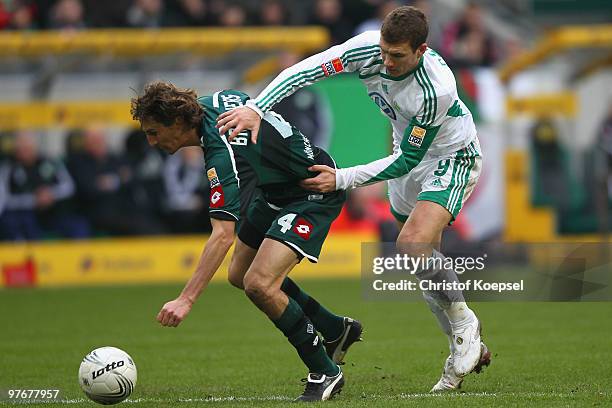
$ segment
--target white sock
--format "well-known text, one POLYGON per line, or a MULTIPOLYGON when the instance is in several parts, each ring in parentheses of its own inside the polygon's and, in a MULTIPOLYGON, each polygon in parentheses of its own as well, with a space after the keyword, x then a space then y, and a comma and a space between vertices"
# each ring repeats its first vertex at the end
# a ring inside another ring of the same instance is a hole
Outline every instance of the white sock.
POLYGON ((460 326, 470 321, 476 316, 467 305, 465 302, 454 302, 444 311, 452 327, 460 326))
POLYGON ((431 311, 436 318, 441 329, 447 337, 449 343, 449 347, 451 354, 454 352, 454 344, 452 336, 452 330, 451 325, 447 316, 444 310, 436 301, 436 300, 425 292, 424 291, 423 296, 431 311))

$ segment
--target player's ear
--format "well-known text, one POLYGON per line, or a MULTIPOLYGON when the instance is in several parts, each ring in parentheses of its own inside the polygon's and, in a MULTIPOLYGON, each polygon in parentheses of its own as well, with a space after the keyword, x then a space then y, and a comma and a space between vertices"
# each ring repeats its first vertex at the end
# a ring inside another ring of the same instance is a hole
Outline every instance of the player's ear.
POLYGON ((419 57, 425 53, 428 47, 427 43, 423 43, 416 50, 419 57))

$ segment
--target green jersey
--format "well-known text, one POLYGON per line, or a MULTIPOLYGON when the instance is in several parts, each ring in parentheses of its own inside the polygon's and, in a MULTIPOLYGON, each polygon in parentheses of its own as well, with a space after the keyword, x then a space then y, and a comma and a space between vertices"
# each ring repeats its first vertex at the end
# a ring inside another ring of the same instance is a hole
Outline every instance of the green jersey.
POLYGON ((253 183, 261 189, 264 198, 270 205, 280 207, 297 200, 321 199, 323 195, 310 192, 299 187, 298 181, 316 175, 306 169, 315 164, 326 164, 334 167, 333 159, 323 150, 311 144, 308 138, 277 114, 271 111, 266 113, 261 122, 257 144, 253 144, 250 139, 250 131, 241 132, 231 143, 227 139, 228 134, 220 135, 216 125, 219 114, 243 105, 250 97, 242 92, 233 90, 218 91, 212 96, 201 97, 197 100, 204 109, 204 115, 200 131, 201 143, 204 153, 206 170, 211 189, 209 208, 210 216, 214 218, 240 220, 240 190, 253 183))

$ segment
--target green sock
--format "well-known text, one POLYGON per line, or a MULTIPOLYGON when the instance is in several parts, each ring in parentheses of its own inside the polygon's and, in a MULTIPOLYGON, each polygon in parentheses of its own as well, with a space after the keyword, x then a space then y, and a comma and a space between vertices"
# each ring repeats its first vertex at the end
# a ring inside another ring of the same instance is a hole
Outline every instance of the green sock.
POLYGON ((328 341, 332 341, 337 339, 341 335, 344 328, 344 318, 334 314, 321 305, 313 298, 305 292, 293 281, 287 277, 283 282, 281 288, 290 298, 296 301, 303 311, 306 316, 312 321, 315 327, 323 336, 328 341))
POLYGON ((278 320, 273 321, 277 328, 282 331, 289 341, 296 349, 301 359, 312 373, 320 373, 329 376, 334 376, 338 374, 339 368, 327 355, 320 339, 313 325, 296 302, 289 297, 289 302, 284 312, 278 320))

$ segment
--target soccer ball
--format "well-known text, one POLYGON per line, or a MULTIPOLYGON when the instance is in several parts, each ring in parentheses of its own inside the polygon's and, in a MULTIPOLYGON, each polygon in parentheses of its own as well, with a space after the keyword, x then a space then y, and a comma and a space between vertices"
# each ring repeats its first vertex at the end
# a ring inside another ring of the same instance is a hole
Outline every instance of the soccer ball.
POLYGON ((126 352, 114 347, 102 347, 94 350, 85 356, 79 368, 79 384, 86 395, 92 400, 100 404, 109 405, 118 403, 130 396, 137 382, 137 371, 136 366, 132 359, 126 352))

